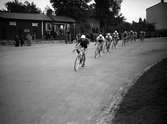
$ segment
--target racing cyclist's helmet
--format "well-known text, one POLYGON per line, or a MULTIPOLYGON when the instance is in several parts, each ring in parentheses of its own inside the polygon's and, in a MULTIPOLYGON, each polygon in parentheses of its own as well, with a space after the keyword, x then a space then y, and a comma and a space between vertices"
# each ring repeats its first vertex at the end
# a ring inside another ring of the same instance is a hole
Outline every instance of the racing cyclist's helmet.
POLYGON ((107 33, 107 36, 111 36, 111 34, 109 33, 107 33))
POLYGON ((81 39, 85 39, 87 37, 85 35, 81 35, 81 39))
POLYGON ((102 39, 103 39, 103 35, 101 34, 99 34, 99 38, 102 39))

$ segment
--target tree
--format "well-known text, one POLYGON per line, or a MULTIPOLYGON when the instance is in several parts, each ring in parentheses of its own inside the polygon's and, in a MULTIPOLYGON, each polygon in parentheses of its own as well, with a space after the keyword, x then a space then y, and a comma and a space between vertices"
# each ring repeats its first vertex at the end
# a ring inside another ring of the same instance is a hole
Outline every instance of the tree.
POLYGON ((36 6, 33 2, 29 3, 28 1, 25 1, 24 4, 26 11, 24 12, 33 13, 41 13, 41 10, 38 8, 36 6))
POLYGON ((155 28, 153 24, 147 23, 145 19, 141 20, 143 19, 141 18, 140 17, 138 22, 134 22, 134 20, 131 26, 131 29, 138 32, 143 31, 150 32, 154 32, 155 30, 155 28))
POLYGON ((103 31, 106 30, 107 30, 107 29, 110 25, 114 25, 118 23, 117 21, 118 19, 120 20, 119 21, 123 21, 123 20, 120 15, 118 15, 119 13, 120 7, 120 3, 121 5, 122 0, 95 0, 96 17, 100 22, 100 26, 103 31), (122 20, 121 20, 120 19, 122 19, 122 20))
POLYGON ((52 5, 55 10, 56 15, 67 16, 71 17, 77 20, 82 20, 86 15, 86 11, 88 10, 88 6, 87 3, 91 0, 50 0, 50 1, 52 5))
POLYGON ((89 2, 93 0, 50 0, 51 3, 54 9, 55 9, 56 15, 60 15, 67 16, 74 18, 78 22, 82 22, 82 23, 88 18, 95 18, 100 22, 100 26, 103 31, 111 31, 111 27, 112 27, 119 24, 123 22, 124 18, 121 14, 120 16, 119 13, 120 7, 122 0, 94 0, 94 3, 88 5, 89 2))
POLYGON ((11 12, 15 12, 30 13, 39 13, 42 11, 40 9, 36 7, 37 6, 33 3, 34 2, 30 3, 27 1, 23 2, 25 3, 20 2, 17 0, 13 1, 8 1, 5 5, 7 9, 7 11, 11 12))
POLYGON ((17 0, 13 1, 10 1, 5 4, 5 5, 7 9, 7 11, 12 12, 18 12, 25 11, 25 7, 24 7, 23 3, 22 3, 17 0))
POLYGON ((45 12, 47 16, 48 15, 49 16, 54 14, 54 10, 52 9, 48 6, 47 5, 44 11, 44 14, 45 12))

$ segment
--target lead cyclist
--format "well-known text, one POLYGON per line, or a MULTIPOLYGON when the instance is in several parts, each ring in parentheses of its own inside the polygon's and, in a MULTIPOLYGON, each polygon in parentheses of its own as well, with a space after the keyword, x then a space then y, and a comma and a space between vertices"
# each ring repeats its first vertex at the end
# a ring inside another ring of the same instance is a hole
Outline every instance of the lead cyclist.
POLYGON ((86 56, 86 51, 88 47, 90 40, 88 38, 87 39, 85 35, 81 35, 81 37, 77 40, 77 44, 75 45, 77 53, 79 54, 81 51, 84 56, 85 61, 84 62, 82 66, 83 68, 85 66, 86 56))

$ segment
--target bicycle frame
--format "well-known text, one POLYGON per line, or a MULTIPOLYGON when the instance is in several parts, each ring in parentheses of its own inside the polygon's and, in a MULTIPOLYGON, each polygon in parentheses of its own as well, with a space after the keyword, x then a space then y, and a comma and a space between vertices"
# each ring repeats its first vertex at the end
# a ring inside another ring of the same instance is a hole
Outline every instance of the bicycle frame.
POLYGON ((77 56, 74 63, 74 71, 77 71, 79 68, 84 66, 85 60, 85 52, 84 48, 79 47, 75 49, 75 50, 77 54, 77 56))

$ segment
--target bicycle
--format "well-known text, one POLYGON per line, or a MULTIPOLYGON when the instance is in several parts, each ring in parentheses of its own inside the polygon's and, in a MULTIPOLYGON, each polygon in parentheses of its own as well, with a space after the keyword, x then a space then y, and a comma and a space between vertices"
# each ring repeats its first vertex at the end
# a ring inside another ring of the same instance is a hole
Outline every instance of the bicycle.
POLYGON ((76 71, 77 72, 79 68, 84 67, 85 61, 85 55, 84 50, 85 52, 84 48, 77 48, 73 50, 76 51, 77 55, 74 63, 74 71, 76 71))
MULTIPOLYGON (((101 56, 101 54, 100 54, 103 48, 103 44, 99 43, 98 44, 95 50, 95 55, 94 56, 96 60, 97 56, 101 56)), ((96 44, 95 43, 95 45, 96 45, 96 44)))
POLYGON ((109 52, 110 51, 111 41, 110 40, 106 40, 106 51, 109 52))

